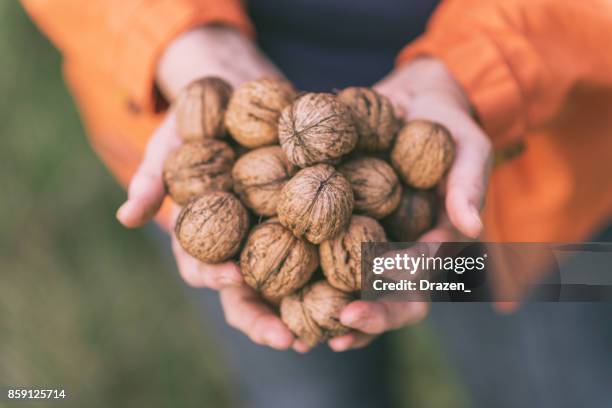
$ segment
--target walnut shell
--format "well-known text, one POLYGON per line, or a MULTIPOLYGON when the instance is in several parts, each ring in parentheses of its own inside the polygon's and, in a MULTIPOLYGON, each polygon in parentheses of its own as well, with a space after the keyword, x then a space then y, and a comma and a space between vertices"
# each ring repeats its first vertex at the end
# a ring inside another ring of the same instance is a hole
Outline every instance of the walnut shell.
POLYGON ((318 163, 335 163, 343 156, 349 153, 355 148, 357 141, 357 133, 350 108, 339 101, 336 96, 326 93, 306 93, 295 100, 293 104, 284 109, 279 120, 278 132, 280 144, 288 158, 291 162, 301 167, 306 167, 318 163))
POLYGON ((401 129, 391 153, 392 164, 406 183, 414 188, 427 189, 433 187, 439 182, 454 160, 455 148, 450 132, 443 125, 423 120, 416 120, 409 123, 401 129))
POLYGON ((354 206, 355 212, 370 216, 377 219, 380 219, 390 214, 397 206, 400 200, 402 188, 398 178, 391 166, 381 159, 370 157, 361 157, 352 160, 342 165, 338 170, 348 179, 352 186, 355 202, 354 206))
POLYGON ((194 257, 205 263, 219 263, 227 260, 237 253, 248 229, 249 221, 247 210, 233 194, 221 191, 211 191, 195 199, 182 209, 178 217, 175 228, 175 234, 179 242, 185 251, 194 257))
POLYGON ((284 80, 272 78, 263 78, 263 79, 247 82, 240 86, 234 93, 230 100, 225 116, 225 124, 230 133, 237 142, 246 147, 252 148, 278 143, 278 121, 281 111, 295 99, 296 92, 290 83, 284 80))
POLYGON ((272 216, 276 214, 277 205, 281 190, 289 179, 296 173, 297 167, 290 163, 279 146, 269 146, 250 151, 238 159, 232 171, 232 175, 234 182, 234 189, 245 205, 259 215, 272 216))
POLYGON ((183 205, 192 199, 208 191, 217 190, 231 190, 232 184, 231 170, 234 163, 235 153, 226 143, 212 139, 205 139, 199 142, 193 142, 184 144, 170 154, 164 162, 163 177, 167 191, 177 204, 183 205))
POLYGON ((400 120, 395 116, 393 106, 390 100, 386 97, 369 88, 363 87, 349 87, 338 93, 338 99, 351 108, 359 137, 357 145, 357 149, 373 152, 387 151, 391 147, 393 140, 400 126, 400 120))
POLYGON ((289 230, 282 226, 276 217, 253 228, 241 253, 240 262, 241 269, 245 282, 262 294, 265 299, 276 300, 292 293, 306 284, 318 266, 319 262, 317 248, 312 244, 293 235, 289 230))
POLYGON ((277 210, 280 222, 298 237, 304 237, 309 241, 316 244, 331 238, 341 231, 348 222, 353 209, 354 200, 351 186, 347 179, 330 165, 320 164, 299 171, 282 189, 279 200, 277 210))
POLYGON ((430 190, 416 190, 405 186, 398 208, 390 215, 381 221, 391 239, 397 242, 411 242, 415 241, 424 233, 432 228, 435 224, 439 208, 439 199, 435 192, 430 190))
POLYGON ((298 292, 283 299, 280 306, 281 319, 298 338, 311 347, 336 336, 341 336, 348 333, 350 329, 340 323, 340 314, 344 307, 353 300, 351 296, 330 286, 326 281, 319 281, 305 287, 298 292))
POLYGON ((216 77, 205 77, 189 84, 179 95, 176 102, 176 112, 177 130, 183 141, 197 141, 209 138, 219 138, 225 134, 224 116, 232 91, 232 86, 223 79, 216 77))
POLYGON ((375 219, 364 216, 354 215, 351 219, 347 228, 335 237, 330 240, 322 242, 319 248, 320 259, 323 272, 330 284, 337 289, 347 292, 357 291, 361 289, 361 242, 387 242, 387 240, 384 229, 375 219))

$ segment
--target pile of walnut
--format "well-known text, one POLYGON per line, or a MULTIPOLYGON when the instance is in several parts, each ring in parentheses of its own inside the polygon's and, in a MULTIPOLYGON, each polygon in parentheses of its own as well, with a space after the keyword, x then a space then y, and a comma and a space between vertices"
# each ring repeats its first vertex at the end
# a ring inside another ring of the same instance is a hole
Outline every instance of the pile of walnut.
POLYGON ((246 83, 235 91, 222 79, 209 77, 192 83, 176 101, 177 127, 184 144, 166 159, 163 175, 168 192, 175 202, 184 206, 176 224, 175 233, 184 250, 203 262, 216 264, 238 256, 244 280, 273 305, 278 305, 282 319, 298 338, 311 346, 349 331, 339 323, 339 313, 361 287, 360 249, 361 242, 412 241, 434 225, 438 202, 434 190, 454 159, 454 145, 448 131, 441 125, 424 121, 413 121, 402 126, 387 98, 368 88, 349 88, 337 93, 299 93, 286 81, 268 78, 246 83))

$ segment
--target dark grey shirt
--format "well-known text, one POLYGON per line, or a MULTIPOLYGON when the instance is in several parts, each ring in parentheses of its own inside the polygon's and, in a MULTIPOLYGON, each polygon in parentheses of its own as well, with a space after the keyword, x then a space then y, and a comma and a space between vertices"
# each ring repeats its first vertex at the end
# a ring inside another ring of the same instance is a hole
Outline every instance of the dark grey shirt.
POLYGON ((426 22, 438 3, 438 0, 250 0, 249 11, 257 30, 260 46, 292 81, 301 89, 312 91, 326 91, 351 85, 362 86, 372 85, 391 70, 395 58, 400 50, 424 31, 426 22))

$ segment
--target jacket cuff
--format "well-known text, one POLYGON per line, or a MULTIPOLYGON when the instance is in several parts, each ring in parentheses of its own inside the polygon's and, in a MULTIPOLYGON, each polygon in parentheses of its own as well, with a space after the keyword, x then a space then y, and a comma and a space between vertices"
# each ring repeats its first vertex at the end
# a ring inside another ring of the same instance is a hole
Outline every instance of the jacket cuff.
POLYGON ((122 43, 115 45, 115 59, 119 84, 124 91, 127 104, 135 111, 147 110, 151 112, 155 110, 156 103, 155 80, 157 63, 166 47, 183 32, 200 25, 216 23, 233 27, 250 37, 254 36, 254 30, 240 0, 211 0, 198 2, 178 0, 157 0, 145 2, 147 7, 141 6, 134 11, 135 18, 129 20, 129 25, 115 38, 122 43))
POLYGON ((493 38, 483 34, 483 33, 464 32, 446 32, 438 34, 427 33, 403 49, 397 59, 397 64, 403 64, 422 56, 430 56, 441 60, 466 93, 485 131, 492 139, 495 146, 502 147, 515 143, 525 135, 527 127, 527 115, 525 109, 525 101, 518 80, 503 51, 493 38))

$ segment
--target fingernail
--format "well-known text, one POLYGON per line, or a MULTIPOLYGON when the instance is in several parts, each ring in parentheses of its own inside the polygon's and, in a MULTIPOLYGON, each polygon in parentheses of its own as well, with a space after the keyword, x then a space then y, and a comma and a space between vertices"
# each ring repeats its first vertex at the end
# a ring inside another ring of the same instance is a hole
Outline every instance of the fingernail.
POLYGON ((294 342, 293 349, 295 352, 302 354, 307 353, 309 350, 310 352, 310 347, 306 345, 306 344, 299 340, 297 340, 294 342))
POLYGON ((286 333, 278 328, 276 328, 266 333, 266 338, 268 345, 275 348, 282 349, 289 347, 289 343, 290 341, 286 335, 286 333))
POLYGON ((345 313, 345 314, 341 316, 341 323, 344 325, 352 327, 358 326, 365 320, 365 316, 361 313, 357 312, 354 312, 350 313, 345 313))
POLYGON ((479 213, 474 207, 471 212, 472 222, 472 223, 474 227, 474 238, 476 238, 481 233, 483 228, 483 224, 479 213))
POLYGON ((331 340, 329 345, 334 351, 338 352, 342 352, 347 350, 350 346, 350 341, 346 340, 342 341, 342 340, 335 341, 331 340))
POLYGON ((120 206, 116 212, 116 218, 123 223, 126 216, 126 210, 128 203, 127 201, 120 206))

